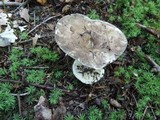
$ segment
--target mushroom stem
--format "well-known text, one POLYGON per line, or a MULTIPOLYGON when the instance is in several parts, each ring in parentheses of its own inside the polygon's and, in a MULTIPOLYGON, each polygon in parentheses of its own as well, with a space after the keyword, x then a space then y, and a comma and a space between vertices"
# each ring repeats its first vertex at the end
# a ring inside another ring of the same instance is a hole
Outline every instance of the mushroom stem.
POLYGON ((103 70, 105 69, 96 69, 85 66, 82 64, 77 60, 75 60, 72 67, 73 73, 77 79, 78 79, 82 82, 86 84, 92 84, 100 80, 103 76, 105 71, 103 70))

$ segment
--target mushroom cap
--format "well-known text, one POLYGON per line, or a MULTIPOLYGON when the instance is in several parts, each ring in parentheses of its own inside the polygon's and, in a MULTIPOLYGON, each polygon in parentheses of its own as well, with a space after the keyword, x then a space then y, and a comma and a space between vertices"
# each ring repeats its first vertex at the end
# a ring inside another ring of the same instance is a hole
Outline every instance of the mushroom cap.
POLYGON ((72 15, 67 15, 61 18, 56 25, 55 30, 55 39, 60 48, 67 54, 73 58, 78 60, 79 61, 84 65, 95 69, 99 69, 104 67, 108 64, 114 61, 123 53, 126 48, 127 44, 127 40, 125 36, 118 28, 111 24, 110 23, 99 20, 92 20, 86 16, 81 14, 70 14, 72 15))
POLYGON ((83 65, 77 60, 75 60, 72 66, 72 69, 73 73, 77 79, 78 79, 83 83, 88 84, 92 84, 100 80, 103 76, 105 72, 105 70, 103 69, 95 69, 87 67, 83 65))

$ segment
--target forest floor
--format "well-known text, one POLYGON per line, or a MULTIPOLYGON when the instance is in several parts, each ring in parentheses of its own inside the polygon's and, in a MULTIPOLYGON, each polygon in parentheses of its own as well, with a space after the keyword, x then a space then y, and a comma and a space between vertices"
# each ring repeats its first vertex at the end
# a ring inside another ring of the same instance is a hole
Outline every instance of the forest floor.
POLYGON ((156 120, 160 119, 160 50, 160 1, 132 0, 76 0, 51 0, 43 5, 43 0, 37 0, 39 3, 33 0, 22 5, 25 6, 20 8, 16 5, 0 4, 0 47, 0 61, 0 120, 51 120, 120 120, 156 120), (64 16, 73 13, 80 13, 85 15, 92 19, 96 19, 106 21, 116 26, 124 32, 128 41, 128 46, 122 56, 112 63, 105 67, 105 75, 101 80, 91 85, 87 85, 81 82, 73 75, 72 70, 73 59, 65 54, 59 47, 55 41, 55 27, 58 20, 64 16), (5 32, 7 25, 11 27, 9 31, 5 32), (2 13, 7 14, 6 19, 1 19, 6 17, 1 14, 2 13), (11 43, 9 42, 9 38, 13 38, 11 43))

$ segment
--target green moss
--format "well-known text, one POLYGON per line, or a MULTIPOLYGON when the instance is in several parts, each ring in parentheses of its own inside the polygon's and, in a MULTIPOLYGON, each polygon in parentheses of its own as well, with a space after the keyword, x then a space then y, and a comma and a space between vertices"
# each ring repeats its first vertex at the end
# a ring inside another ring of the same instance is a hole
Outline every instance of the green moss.
POLYGON ((35 83, 39 84, 44 82, 45 72, 42 70, 27 70, 25 71, 26 73, 26 79, 28 82, 35 83))

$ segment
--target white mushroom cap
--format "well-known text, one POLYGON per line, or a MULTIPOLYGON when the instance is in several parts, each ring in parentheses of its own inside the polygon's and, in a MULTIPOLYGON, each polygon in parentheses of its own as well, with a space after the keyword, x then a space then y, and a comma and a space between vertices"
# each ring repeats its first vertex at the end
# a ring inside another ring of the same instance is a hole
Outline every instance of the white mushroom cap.
POLYGON ((105 72, 105 70, 103 69, 94 69, 86 67, 83 65, 77 60, 75 60, 72 66, 73 73, 76 77, 78 79, 82 82, 86 84, 92 84, 100 80, 103 76, 105 72))
POLYGON ((127 40, 125 36, 118 28, 111 24, 110 23, 99 20, 92 20, 86 16, 81 14, 72 14, 63 17, 59 20, 56 26, 55 31, 55 39, 60 48, 67 54, 73 58, 78 60, 84 65, 92 68, 99 69, 104 67, 108 64, 114 61, 123 53, 126 48, 127 44, 127 40))

